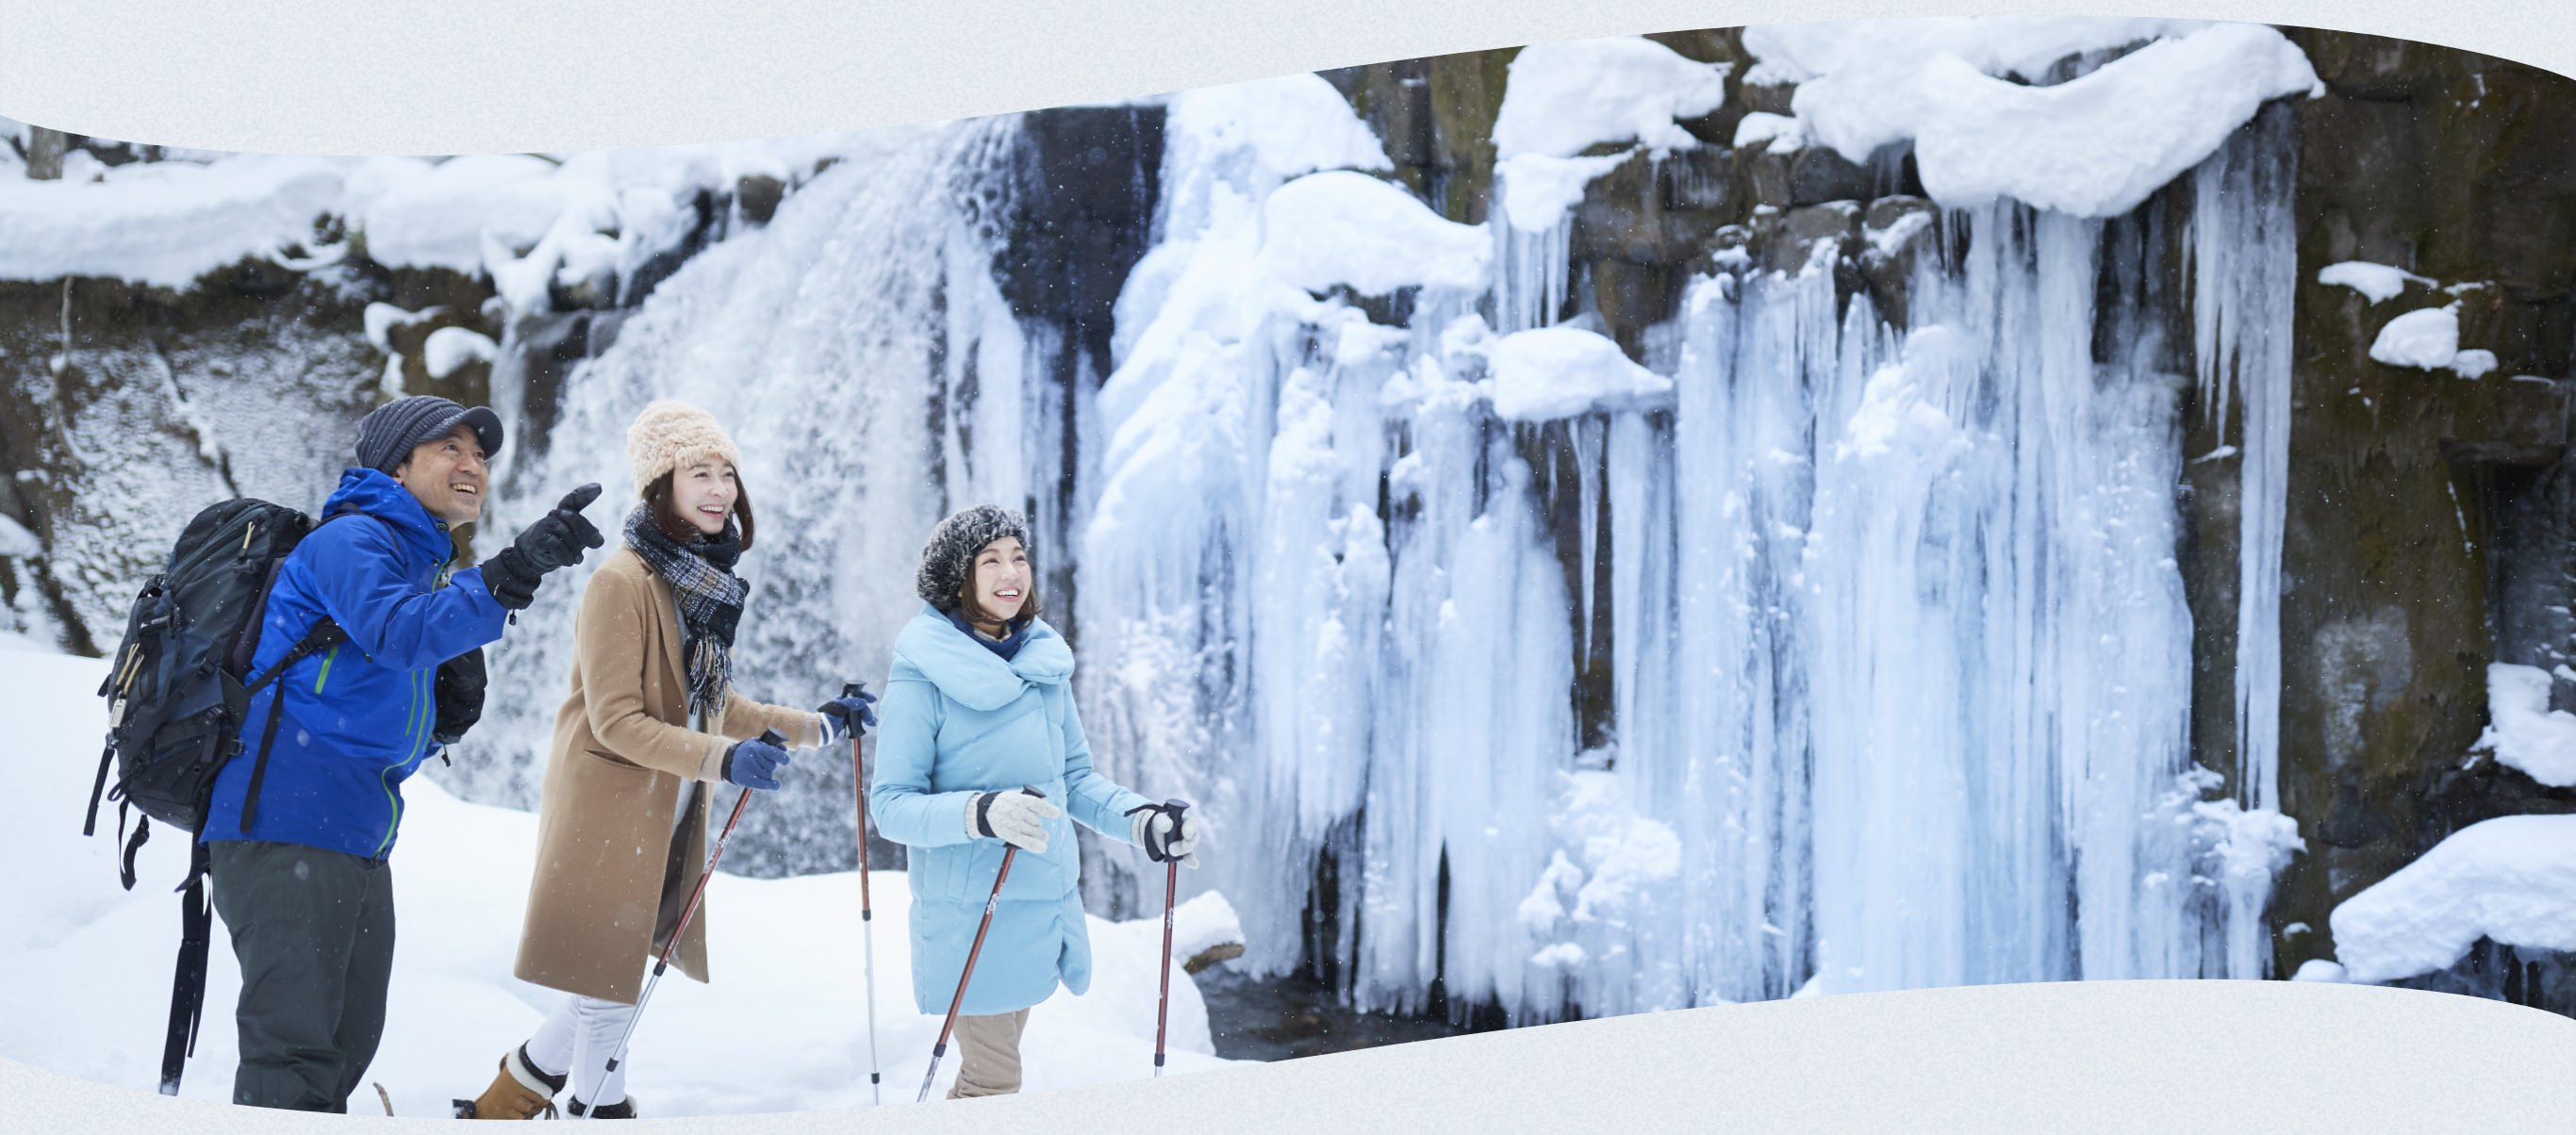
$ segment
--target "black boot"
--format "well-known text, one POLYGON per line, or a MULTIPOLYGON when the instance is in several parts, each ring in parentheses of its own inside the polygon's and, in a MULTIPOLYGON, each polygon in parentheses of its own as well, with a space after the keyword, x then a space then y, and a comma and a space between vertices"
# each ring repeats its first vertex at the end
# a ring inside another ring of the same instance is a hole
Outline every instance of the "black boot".
POLYGON ((614 1119, 632 1119, 637 1117, 632 1096, 616 1103, 598 1107, 594 1115, 590 1107, 576 1097, 572 1099, 567 1108, 569 1114, 577 1118, 614 1119))

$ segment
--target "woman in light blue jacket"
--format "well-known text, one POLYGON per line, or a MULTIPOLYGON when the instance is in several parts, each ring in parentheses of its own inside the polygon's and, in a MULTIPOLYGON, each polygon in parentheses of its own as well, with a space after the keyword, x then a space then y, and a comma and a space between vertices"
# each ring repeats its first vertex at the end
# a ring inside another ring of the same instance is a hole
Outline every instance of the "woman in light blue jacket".
POLYGON ((1194 847, 1205 825, 1195 814, 1179 815, 1095 773, 1069 685, 1075 659, 1067 641, 1039 618, 1025 522, 1017 513, 979 505, 944 519, 925 547, 915 586, 928 606, 899 633, 880 713, 871 809, 881 835, 908 846, 914 997, 921 1013, 946 1015, 1007 845, 1020 847, 962 1002, 955 1031, 961 1062, 950 1098, 1012 1093, 1021 1087, 1019 1041, 1031 1007, 1051 996, 1059 983, 1078 996, 1090 987, 1090 955, 1071 820, 1145 849, 1150 859, 1196 866, 1194 847))

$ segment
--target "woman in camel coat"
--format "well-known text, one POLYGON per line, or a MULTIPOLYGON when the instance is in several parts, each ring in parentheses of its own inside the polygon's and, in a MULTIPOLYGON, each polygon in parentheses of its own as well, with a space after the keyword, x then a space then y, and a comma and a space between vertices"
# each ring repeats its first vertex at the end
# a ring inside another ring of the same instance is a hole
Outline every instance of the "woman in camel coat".
MULTIPOLYGON (((837 699, 813 712, 752 701, 731 686, 729 650, 745 587, 731 565, 753 542, 752 514, 738 482, 739 453, 710 415, 682 403, 658 402, 644 410, 628 433, 639 504, 623 541, 587 583, 577 617, 569 695, 559 711, 541 797, 536 860, 515 975, 569 994, 529 1040, 504 1056, 491 1088, 456 1109, 471 1118, 528 1118, 547 1111, 570 1080, 572 1113, 632 1118, 622 1074, 604 1067, 634 1013, 648 961, 662 948, 703 871, 716 784, 773 790, 787 752, 756 738, 774 728, 795 749, 835 743, 873 721, 869 695, 837 699)), ((672 958, 681 973, 706 982, 709 902, 703 897, 672 958)))

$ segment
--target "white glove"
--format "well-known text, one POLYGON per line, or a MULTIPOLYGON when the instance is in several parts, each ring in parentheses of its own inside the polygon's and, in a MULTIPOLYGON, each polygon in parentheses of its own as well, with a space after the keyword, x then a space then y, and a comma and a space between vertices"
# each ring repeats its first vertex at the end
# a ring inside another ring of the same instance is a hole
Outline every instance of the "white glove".
POLYGON ((1177 860, 1184 866, 1195 869, 1199 866, 1193 852, 1204 827, 1203 822, 1189 813, 1166 804, 1148 804, 1131 811, 1131 842, 1146 850, 1151 860, 1158 862, 1177 860))
POLYGON ((1039 795, 1015 791, 981 793, 969 799, 965 817, 966 830, 972 837, 1000 839, 1012 845, 1042 854, 1047 850, 1049 840, 1042 820, 1062 816, 1062 810, 1039 795))

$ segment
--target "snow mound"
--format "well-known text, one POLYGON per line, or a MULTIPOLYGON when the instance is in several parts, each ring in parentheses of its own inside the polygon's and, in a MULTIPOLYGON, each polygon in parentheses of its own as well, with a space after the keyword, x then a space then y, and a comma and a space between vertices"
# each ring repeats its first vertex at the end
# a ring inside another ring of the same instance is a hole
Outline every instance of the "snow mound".
POLYGON ((800 185, 826 161, 876 154, 908 133, 891 130, 726 143, 585 152, 557 161, 530 155, 476 155, 433 161, 409 156, 362 159, 237 155, 104 166, 51 182, 0 179, 0 279, 38 280, 88 276, 182 289, 207 273, 252 256, 307 270, 337 260, 338 252, 300 264, 283 253, 314 241, 317 220, 337 215, 378 265, 490 275, 515 309, 542 309, 550 279, 572 284, 635 269, 696 227, 695 201, 702 192, 730 193, 741 178, 758 175, 800 185))
MULTIPOLYGON (((2204 160, 2271 98, 2323 90, 2304 55, 2274 28, 2226 23, 2178 40, 2161 40, 2066 84, 2034 88, 1997 80, 1954 56, 1937 57, 1924 66, 1916 104, 1927 115, 1916 130, 1916 162, 1928 194, 1950 206, 1974 205, 1999 195, 2081 216, 2103 217, 2127 213, 2165 183, 2204 160)), ((1812 117, 1806 105, 1797 106, 1802 119, 1812 117)))
POLYGON ((8 516, 0 515, 0 558, 39 556, 44 552, 41 542, 31 531, 8 516))
POLYGON ((1744 81, 1756 85, 1803 84, 1831 75, 1869 75, 1884 85, 1901 85, 1907 71, 1933 54, 1956 55, 1989 74, 2036 78, 2051 65, 2068 56, 2160 38, 2185 36, 2209 26, 2209 21, 2129 18, 2072 18, 2047 16, 1914 18, 1785 23, 1746 28, 1743 44, 1758 61, 1744 81))
POLYGON ((466 274, 483 272, 485 237, 519 250, 536 244, 565 211, 577 208, 587 215, 613 214, 613 204, 604 187, 558 176, 556 164, 527 155, 472 155, 432 164, 408 157, 373 160, 350 180, 349 217, 365 239, 369 258, 388 267, 442 268, 466 274))
MULTIPOLYGON (((0 800, 0 857, 37 865, 0 894, 0 1056, 71 1076, 152 1092, 170 993, 166 979, 178 931, 171 887, 186 867, 186 838, 158 830, 137 857, 141 881, 131 893, 118 888, 112 816, 98 838, 82 838, 73 817, 86 798, 105 706, 94 696, 105 662, 14 648, 0 651, 0 711, 18 725, 19 751, 48 759, 13 761, 0 800)), ((636 1092, 660 1117, 861 1107, 869 1102, 859 883, 855 871, 765 880, 718 874, 707 895, 713 984, 666 980, 638 1026, 629 1059, 636 1092), (763 1074, 742 1076, 746 1037, 758 1034, 763 1074)), ((446 1101, 487 1083, 498 1051, 530 1031, 561 994, 511 977, 535 845, 534 815, 462 802, 440 788, 431 773, 408 781, 402 845, 394 860, 401 924, 384 1039, 367 1079, 382 1082, 402 1115, 442 1114, 446 1101)), ((1161 966, 1161 918, 1115 923, 1091 917, 1094 985, 1082 998, 1058 992, 1032 1012, 1024 1042, 1030 1091, 1150 1076, 1161 966)), ((942 1020, 910 1008, 909 891, 902 871, 873 871, 879 1055, 887 1105, 909 1105, 942 1020)), ((1178 965, 1193 952, 1241 935, 1229 903, 1210 892, 1176 908, 1168 1070, 1178 1073, 1216 1068, 1204 1002, 1178 965)), ((184 1098, 227 1101, 238 1050, 230 1009, 238 997, 239 973, 220 925, 212 952, 203 1030, 180 1091, 184 1098)), ((351 1113, 378 1111, 373 1091, 361 1086, 351 1113)))
POLYGON ((2392 266, 2366 261, 2343 261, 2320 269, 2317 279, 2320 284, 2348 287, 2360 293, 2372 304, 2383 302, 2401 294, 2407 282, 2419 283, 2429 287, 2436 286, 2436 281, 2392 266))
POLYGON ((2340 983, 2348 980, 2345 970, 2339 963, 2323 959, 2309 959, 2300 966, 2290 980, 2302 982, 2340 983))
POLYGON ((1194 957, 1221 946, 1243 944, 1244 935, 1240 920, 1231 903, 1219 892, 1207 891, 1179 903, 1173 910, 1174 931, 1173 956, 1176 962, 1194 957))
POLYGON ((2306 848, 2297 832, 2297 821, 2271 808, 2246 809, 2234 799, 2193 802, 2191 809, 2198 835, 2226 879, 2267 885, 2288 862, 2292 853, 2306 848))
POLYGON ((1913 330, 1906 339, 1900 360, 1881 365, 1865 383, 1860 402, 1845 427, 1843 436, 1832 443, 1832 454, 1837 461, 1870 461, 1898 454, 1937 459, 1956 453, 1968 444, 1957 424, 1925 395, 1941 368, 1955 366, 1966 347, 1955 329, 1936 325, 1913 330))
POLYGON ((1859 163, 1882 146, 1913 139, 1918 169, 1929 194, 1947 206, 1970 206, 2001 196, 2082 216, 2116 216, 2206 157, 2271 98, 2324 91, 2302 52, 2268 25, 2197 25, 2167 20, 1893 21, 1749 29, 1745 43, 1764 64, 1756 72, 1763 80, 1800 82, 1791 104, 1807 135, 1859 163), (2074 80, 2047 87, 2017 85, 1995 76, 2036 73, 2068 54, 2175 35, 2159 41, 2074 80))
POLYGON ((1338 91, 1319 74, 1301 73, 1282 77, 1186 91, 1169 99, 1166 131, 1191 138, 1208 152, 1239 151, 1256 157, 1263 168, 1282 178, 1338 168, 1387 172, 1394 168, 1379 142, 1338 91))
MULTIPOLYGON (((1243 203, 1256 204, 1286 181, 1314 172, 1334 170, 1388 171, 1394 168, 1370 128, 1327 81, 1312 73, 1187 91, 1173 95, 1166 108, 1163 168, 1168 172, 1156 228, 1167 245, 1222 223, 1221 212, 1243 203)), ((1121 312, 1120 327, 1141 326, 1121 312)))
POLYGON ((1509 64, 1506 92, 1491 136, 1499 159, 1525 154, 1570 157, 1595 144, 1634 140, 1657 150, 1692 148, 1697 140, 1675 123, 1714 112, 1725 99, 1725 81, 1732 64, 1695 62, 1654 41, 1630 37, 1541 44, 1522 49, 1509 64))
POLYGON ((1683 854, 1679 835, 1668 825, 1635 813, 1615 773, 1588 770, 1565 774, 1566 789, 1553 825, 1559 838, 1574 849, 1581 868, 1575 904, 1566 916, 1579 923, 1617 917, 1669 886, 1682 870, 1683 854))
POLYGON ((2462 377, 2475 379, 2497 368, 2496 356, 2485 350, 2461 350, 2459 346, 2458 301, 2443 307, 2421 309, 2400 315, 2383 326, 2370 348, 2370 358, 2385 364, 2423 369, 2451 369, 2462 377))
POLYGON ((2497 663, 2487 667, 2490 723, 2473 746, 2473 751, 2492 751, 2504 765, 2523 771, 2541 784, 2559 788, 2576 787, 2576 714, 2548 708, 2553 679, 2550 672, 2531 666, 2497 663))
POLYGON ((369 341, 378 351, 389 355, 395 353, 390 337, 392 331, 414 325, 443 311, 443 307, 437 306, 415 312, 390 303, 372 302, 366 308, 363 315, 365 333, 369 341))
POLYGON ((445 327, 432 332, 425 341, 423 348, 423 360, 430 377, 444 379, 472 362, 492 363, 499 355, 498 345, 488 337, 470 329, 461 327, 445 327))
POLYGON ((342 164, 320 158, 242 155, 203 164, 173 162, 133 163, 104 170, 99 181, 0 179, 0 278, 27 281, 80 277, 109 278, 168 288, 184 288, 207 273, 251 257, 277 258, 283 250, 313 241, 316 220, 333 210, 341 192, 342 164))
POLYGON ((1502 213, 1513 230, 1524 232, 1545 232, 1555 227, 1569 210, 1580 204, 1590 182, 1627 162, 1633 150, 1615 154, 1572 158, 1523 153, 1497 162, 1496 178, 1502 201, 1502 213))
POLYGON ((1797 118, 1759 111, 1748 112, 1739 123, 1731 144, 1737 149, 1767 142, 1770 153, 1784 153, 1803 148, 1807 139, 1805 127, 1797 118))
POLYGON ((1264 203, 1263 263, 1267 272, 1276 279, 1318 294, 1339 283, 1366 295, 1382 295, 1414 285, 1463 292, 1478 292, 1486 286, 1493 244, 1482 226, 1458 224, 1441 217, 1402 187, 1360 172, 1336 171, 1308 175, 1279 187, 1264 203))
POLYGON ((2457 962, 2481 938, 2520 947, 2576 952, 2576 815, 2493 818, 2453 833, 2414 862, 2337 906, 2330 918, 2339 960, 2353 982, 2383 983, 2443 969, 2457 962))
POLYGON ((1491 348, 1489 392, 1496 415, 1511 421, 1542 421, 1613 408, 1667 395, 1674 389, 1671 381, 1633 362, 1615 342, 1596 332, 1574 327, 1548 327, 1519 332, 1501 338, 1491 348))

